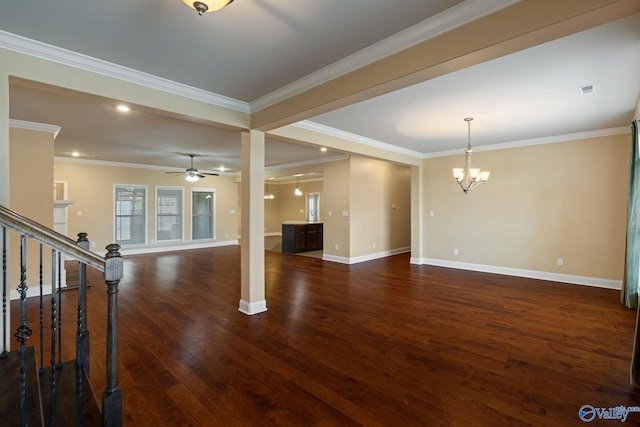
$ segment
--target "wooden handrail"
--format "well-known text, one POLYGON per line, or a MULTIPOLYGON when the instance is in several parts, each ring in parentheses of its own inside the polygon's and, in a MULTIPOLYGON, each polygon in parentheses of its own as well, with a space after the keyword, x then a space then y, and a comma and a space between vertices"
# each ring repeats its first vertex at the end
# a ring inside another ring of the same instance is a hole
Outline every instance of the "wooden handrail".
POLYGON ((77 242, 53 230, 35 222, 1 205, 0 206, 0 223, 22 234, 49 246, 54 247, 77 260, 104 272, 105 268, 105 261, 103 257, 82 247, 78 246, 77 242))
MULTIPOLYGON (((107 253, 104 258, 90 251, 86 233, 79 233, 77 242, 53 230, 0 205, 0 229, 2 233, 3 268, 6 272, 6 228, 21 234, 20 257, 21 280, 19 288, 21 307, 21 323, 16 336, 21 344, 20 364, 26 364, 25 344, 32 332, 26 322, 26 301, 27 297, 26 274, 26 239, 30 238, 40 243, 40 323, 42 327, 42 244, 52 248, 52 271, 51 302, 52 326, 50 398, 51 420, 55 419, 56 370, 63 365, 60 352, 57 366, 55 361, 56 327, 61 328, 61 318, 56 313, 62 306, 56 306, 56 290, 54 285, 56 273, 56 259, 58 263, 58 281, 60 268, 61 253, 79 261, 78 272, 78 313, 76 339, 76 380, 77 418, 80 422, 83 416, 83 407, 82 376, 89 373, 89 332, 87 328, 86 281, 85 266, 89 265, 102 272, 107 288, 106 383, 102 398, 102 424, 107 427, 122 427, 122 394, 119 383, 117 357, 117 296, 119 283, 123 276, 123 260, 119 252, 120 246, 112 243, 106 247, 107 253)), ((20 404, 24 405, 25 371, 21 369, 20 378, 20 404)), ((25 406, 20 407, 21 426, 26 413, 25 406)), ((6 274, 2 279, 3 293, 6 293, 6 274)), ((59 333, 57 348, 61 349, 62 334, 59 333)), ((6 311, 2 319, 2 324, 7 325, 6 311)), ((58 303, 62 301, 58 295, 58 303)))

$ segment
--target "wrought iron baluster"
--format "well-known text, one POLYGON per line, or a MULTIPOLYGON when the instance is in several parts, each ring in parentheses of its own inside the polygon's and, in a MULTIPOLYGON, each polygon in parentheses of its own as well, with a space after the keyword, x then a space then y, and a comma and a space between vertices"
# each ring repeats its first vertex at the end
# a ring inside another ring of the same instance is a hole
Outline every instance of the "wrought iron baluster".
MULTIPOLYGON (((87 289, 86 264, 82 262, 78 262, 78 313, 80 325, 79 340, 77 344, 80 348, 80 357, 78 358, 81 362, 84 370, 88 376, 90 372, 89 343, 89 331, 87 326, 88 322, 87 297, 87 289)), ((90 243, 85 232, 78 233, 77 244, 87 250, 90 250, 90 243)))
POLYGON ((30 338, 32 331, 27 325, 26 316, 26 299, 27 295, 26 272, 26 236, 21 234, 20 245, 20 283, 18 287, 18 291, 20 295, 20 325, 14 335, 20 344, 19 350, 20 358, 20 377, 19 396, 20 422, 21 426, 26 424, 26 341, 30 338))
MULTIPOLYGON (((77 313, 78 317, 77 328, 76 353, 76 385, 77 417, 79 427, 82 420, 82 396, 83 392, 82 385, 82 380, 83 370, 89 376, 89 332, 87 328, 86 270, 86 264, 78 261, 78 306, 77 313)), ((90 243, 87 238, 87 233, 82 232, 78 234, 77 244, 89 251, 90 243)))
POLYGON ((7 306, 7 240, 6 238, 7 234, 5 225, 2 228, 2 274, 3 314, 2 347, 3 350, 0 356, 2 359, 8 355, 7 330, 8 319, 7 306))
POLYGON ((56 260, 57 256, 57 251, 52 248, 52 282, 51 305, 51 357, 50 364, 51 362, 50 371, 50 414, 51 426, 55 426, 56 390, 56 356, 56 329, 58 313, 57 312, 57 306, 55 288, 55 283, 54 279, 57 275, 57 264, 56 260))
POLYGON ((62 270, 62 253, 58 251, 58 256, 57 260, 58 264, 58 319, 58 363, 57 367, 61 369, 63 365, 62 360, 62 303, 62 288, 61 290, 62 278, 61 272, 62 270))
POLYGON ((39 373, 41 374, 45 372, 44 363, 44 324, 43 301, 43 246, 40 242, 39 249, 39 322, 39 336, 40 346, 39 350, 40 356, 40 364, 39 373))

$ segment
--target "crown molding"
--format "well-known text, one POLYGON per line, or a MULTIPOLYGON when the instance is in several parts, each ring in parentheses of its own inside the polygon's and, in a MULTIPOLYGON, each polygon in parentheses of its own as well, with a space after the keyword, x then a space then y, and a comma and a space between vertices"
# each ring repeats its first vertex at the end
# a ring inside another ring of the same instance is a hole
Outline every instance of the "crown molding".
POLYGON ((55 141, 57 136, 61 129, 61 127, 56 125, 46 124, 42 123, 19 120, 13 119, 9 119, 9 128, 16 128, 28 130, 38 131, 52 133, 55 141))
MULTIPOLYGON (((538 138, 487 145, 473 147, 473 152, 493 151, 497 150, 539 145, 585 139, 631 133, 630 127, 618 127, 606 129, 582 132, 538 138)), ((458 155, 464 151, 460 149, 423 154, 423 158, 430 158, 443 157, 453 155, 458 155)))
POLYGON ((343 139, 371 147, 381 149, 400 154, 418 158, 422 158, 423 154, 417 151, 397 146, 341 130, 306 120, 304 120, 290 125, 304 129, 343 139))
POLYGON ((375 62, 398 52, 452 30, 465 24, 517 3, 522 0, 468 0, 382 40, 357 52, 259 98, 250 102, 250 110, 254 112, 265 108, 305 91, 375 62))
POLYGON ((88 71, 138 85, 143 86, 210 104, 246 113, 250 112, 248 103, 183 84, 99 59, 58 47, 0 30, 0 48, 28 55, 79 69, 88 71))

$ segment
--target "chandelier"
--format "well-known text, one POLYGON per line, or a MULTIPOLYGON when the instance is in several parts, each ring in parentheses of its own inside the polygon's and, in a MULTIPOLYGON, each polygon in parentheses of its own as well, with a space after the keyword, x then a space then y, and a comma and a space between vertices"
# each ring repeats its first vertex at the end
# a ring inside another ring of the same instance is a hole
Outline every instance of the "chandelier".
POLYGON ((296 175, 296 187, 294 191, 294 194, 297 196, 301 196, 303 194, 299 187, 299 183, 298 178, 299 180, 299 175, 296 175))
POLYGON ((276 198, 275 197, 275 196, 269 192, 268 183, 266 183, 266 190, 264 195, 264 199, 268 200, 276 198))
POLYGON ((188 0, 183 0, 184 3, 193 8, 197 11, 201 17, 205 12, 213 12, 221 9, 231 3, 234 0, 202 0, 198 1, 188 0))
POLYGON ((479 168, 471 168, 471 160, 472 154, 470 132, 470 124, 473 119, 472 116, 464 119, 468 124, 468 145, 465 151, 465 168, 453 168, 453 175, 456 181, 461 187, 465 194, 467 193, 479 185, 484 183, 489 180, 490 171, 483 171, 479 168))

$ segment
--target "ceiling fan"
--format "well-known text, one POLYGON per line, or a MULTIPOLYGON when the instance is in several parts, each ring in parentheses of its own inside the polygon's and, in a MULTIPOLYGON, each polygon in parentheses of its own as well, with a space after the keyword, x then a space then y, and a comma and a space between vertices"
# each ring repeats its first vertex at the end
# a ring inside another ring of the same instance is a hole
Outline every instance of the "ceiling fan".
MULTIPOLYGON (((204 178, 208 175, 209 176, 217 176, 220 174, 214 173, 199 172, 193 165, 195 154, 189 154, 191 161, 190 167, 185 170, 184 174, 187 181, 192 182, 197 182, 200 178, 204 178)), ((167 172, 165 173, 177 175, 183 174, 183 172, 167 172)))

